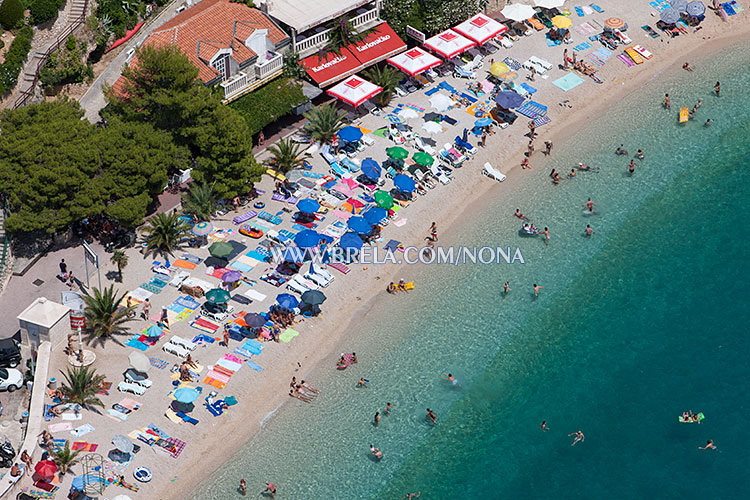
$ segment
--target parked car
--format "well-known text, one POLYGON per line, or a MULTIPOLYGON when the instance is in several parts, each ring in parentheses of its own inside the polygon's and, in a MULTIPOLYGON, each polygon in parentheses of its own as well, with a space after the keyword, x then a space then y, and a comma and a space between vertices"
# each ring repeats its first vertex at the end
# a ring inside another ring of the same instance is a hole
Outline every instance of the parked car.
POLYGON ((20 347, 16 341, 12 338, 0 339, 0 367, 7 368, 14 368, 20 364, 22 359, 20 347))
POLYGON ((13 392, 19 388, 23 386, 23 376, 21 372, 17 370, 13 369, 0 368, 0 390, 6 390, 9 392, 13 392))

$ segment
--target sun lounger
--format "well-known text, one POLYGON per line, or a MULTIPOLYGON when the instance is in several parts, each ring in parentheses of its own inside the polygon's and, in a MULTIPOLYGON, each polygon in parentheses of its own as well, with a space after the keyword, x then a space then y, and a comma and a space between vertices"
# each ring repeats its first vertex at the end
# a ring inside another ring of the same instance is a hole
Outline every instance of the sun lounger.
POLYGON ((190 352, 182 346, 170 343, 166 343, 163 347, 163 350, 168 353, 172 354, 184 360, 190 352))
POLYGON ((188 350, 193 351, 197 346, 196 344, 183 338, 175 335, 171 337, 169 342, 183 347, 188 350))
POLYGON ((287 288, 292 291, 301 295, 306 292, 311 290, 297 281, 293 279, 287 283, 287 288))
POLYGON ((184 281, 190 277, 190 272, 183 270, 181 270, 174 275, 172 279, 169 283, 169 285, 175 287, 179 287, 184 281))
POLYGON ((356 162, 351 159, 347 157, 344 157, 341 161, 341 166, 345 167, 347 169, 351 172, 354 173, 360 170, 360 166, 356 162))
POLYGON ((147 389, 153 385, 153 381, 146 378, 142 378, 134 377, 130 370, 126 371, 124 376, 126 382, 136 384, 147 389))
POLYGON ((326 161, 330 164, 336 162, 336 157, 332 154, 331 149, 329 145, 324 145, 321 149, 321 154, 326 161))
POLYGON ((136 384, 123 381, 118 384, 118 391, 131 393, 139 396, 145 394, 146 388, 140 386, 136 384))
POLYGON ((513 47, 513 42, 508 38, 504 36, 499 36, 494 39, 504 48, 509 49, 513 47))
POLYGON ((501 182, 505 180, 506 176, 496 169, 488 162, 483 165, 482 174, 487 177, 495 180, 501 182))
POLYGON ((470 155, 474 155, 478 149, 472 145, 468 142, 463 140, 460 136, 456 136, 454 141, 458 149, 470 155))
POLYGON ((552 70, 553 66, 550 62, 544 59, 540 58, 536 56, 530 56, 529 61, 538 66, 540 66, 546 70, 547 71, 552 70))
POLYGON ((476 73, 473 71, 468 71, 462 68, 463 67, 456 66, 453 71, 453 75, 455 78, 459 78, 476 79, 476 73))
POLYGON ((418 134, 414 134, 413 140, 415 148, 428 154, 433 155, 435 154, 435 149, 430 146, 424 143, 422 138, 418 134))

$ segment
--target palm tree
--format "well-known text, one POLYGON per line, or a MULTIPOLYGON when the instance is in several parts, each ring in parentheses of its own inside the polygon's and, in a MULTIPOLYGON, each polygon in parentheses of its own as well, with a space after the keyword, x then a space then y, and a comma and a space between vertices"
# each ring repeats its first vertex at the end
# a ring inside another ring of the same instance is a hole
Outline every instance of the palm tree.
POLYGON ((85 306, 84 310, 87 326, 96 338, 106 339, 114 335, 121 335, 127 333, 127 328, 123 325, 133 319, 127 316, 132 311, 135 306, 118 310, 118 306, 122 301, 126 294, 117 297, 117 293, 112 286, 101 291, 95 287, 93 290, 93 295, 84 295, 85 306))
POLYGON ((188 194, 183 199, 182 203, 184 212, 192 214, 200 220, 205 221, 209 220, 216 210, 218 196, 214 188, 213 184, 201 183, 191 183, 188 194))
POLYGON ((313 141, 320 141, 323 143, 330 143, 337 132, 343 128, 345 124, 343 117, 339 115, 337 109, 331 102, 312 109, 304 114, 304 117, 309 120, 307 128, 313 141))
POLYGON ((88 366, 69 368, 68 367, 63 375, 65 379, 61 386, 60 390, 68 402, 78 404, 85 408, 93 406, 105 407, 103 403, 95 394, 102 390, 105 377, 97 374, 94 368, 90 370, 88 366))
POLYGON ((304 160, 300 155, 300 145, 294 142, 290 139, 282 139, 277 143, 269 147, 268 150, 273 156, 267 163, 277 172, 285 173, 301 164, 304 160))
POLYGON ((122 269, 126 267, 128 262, 128 257, 126 253, 122 250, 114 250, 110 260, 113 264, 117 266, 119 277, 119 281, 122 282, 122 269))
POLYGON ((284 54, 283 63, 283 70, 284 76, 297 79, 302 79, 306 73, 304 68, 299 64, 300 58, 298 52, 291 51, 284 54))
POLYGON ((398 83, 402 78, 402 74, 397 70, 389 66, 377 67, 379 66, 374 66, 364 73, 370 81, 376 85, 380 86, 383 90, 376 98, 378 104, 381 108, 386 106, 390 101, 398 83))
POLYGON ((53 453, 53 460, 57 465, 61 476, 67 472, 69 468, 79 462, 78 457, 80 451, 71 451, 69 443, 69 440, 66 440, 64 448, 53 453))
POLYGON ((368 30, 359 32, 354 27, 351 22, 345 15, 331 22, 328 26, 328 42, 321 50, 320 58, 329 53, 340 55, 343 48, 349 45, 361 42, 369 35, 372 30, 368 30))
POLYGON ((175 213, 168 214, 160 213, 148 219, 148 225, 143 231, 148 235, 147 246, 148 250, 158 251, 167 254, 172 254, 174 250, 178 245, 180 239, 189 234, 190 228, 187 224, 179 220, 179 216, 175 213))

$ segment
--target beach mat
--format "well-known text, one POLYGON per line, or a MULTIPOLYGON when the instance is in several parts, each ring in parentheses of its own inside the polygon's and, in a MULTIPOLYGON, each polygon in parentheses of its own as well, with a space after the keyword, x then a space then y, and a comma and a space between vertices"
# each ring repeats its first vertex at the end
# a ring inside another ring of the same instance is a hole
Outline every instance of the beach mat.
POLYGON ((574 73, 569 73, 569 74, 559 79, 554 81, 553 84, 564 91, 568 91, 583 83, 585 81, 574 73))
POLYGON ((181 259, 178 259, 171 263, 171 267, 176 267, 191 270, 195 269, 197 266, 197 264, 181 259))
POLYGON ((255 362, 251 360, 247 360, 246 363, 248 366, 254 370, 259 372, 263 370, 263 368, 255 362))
POLYGON ((329 266, 330 267, 344 274, 348 274, 350 272, 350 268, 344 264, 342 263, 330 263, 329 266))

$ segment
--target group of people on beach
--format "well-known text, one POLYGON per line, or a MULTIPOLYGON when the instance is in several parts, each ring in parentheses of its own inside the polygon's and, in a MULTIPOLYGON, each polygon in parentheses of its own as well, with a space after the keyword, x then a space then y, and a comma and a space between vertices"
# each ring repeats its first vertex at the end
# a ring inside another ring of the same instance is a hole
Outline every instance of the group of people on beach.
POLYGON ((314 398, 318 396, 320 392, 319 390, 311 386, 303 380, 297 383, 296 377, 293 376, 290 383, 290 388, 289 395, 308 403, 312 402, 314 398))

